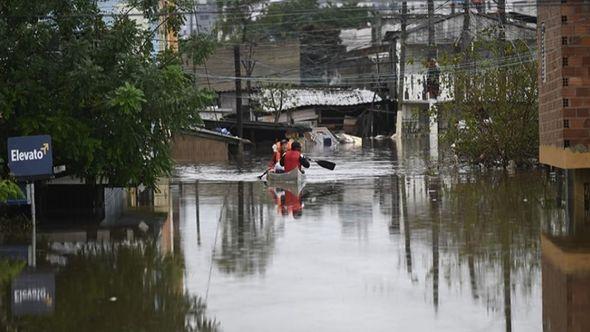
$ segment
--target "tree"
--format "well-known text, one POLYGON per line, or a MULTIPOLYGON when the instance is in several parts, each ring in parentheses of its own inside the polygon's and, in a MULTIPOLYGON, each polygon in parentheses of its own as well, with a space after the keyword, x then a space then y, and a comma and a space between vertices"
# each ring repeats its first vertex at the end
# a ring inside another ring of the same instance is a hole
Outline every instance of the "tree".
MULTIPOLYGON (((287 104, 293 105, 297 103, 297 97, 290 93, 291 85, 280 83, 270 83, 264 85, 257 99, 257 101, 262 111, 271 111, 275 116, 274 122, 278 123, 282 112, 287 104)), ((291 114, 289 114, 289 119, 291 120, 291 114)))
POLYGON ((0 203, 5 201, 11 198, 19 198, 23 196, 23 194, 18 186, 12 181, 8 180, 0 179, 0 203))
MULTIPOLYGON (((51 134, 54 145, 54 160, 56 164, 65 164, 70 175, 86 179, 91 183, 103 178, 112 185, 125 186, 143 184, 150 187, 154 186, 157 178, 169 174, 172 166, 169 144, 173 133, 199 121, 198 110, 210 100, 210 94, 193 88, 192 78, 183 73, 179 54, 169 49, 154 55, 153 42, 160 30, 174 34, 182 22, 182 15, 166 15, 173 11, 184 8, 184 1, 167 1, 167 6, 161 9, 156 1, 129 0, 128 8, 138 8, 154 27, 145 30, 138 25, 128 11, 114 17, 108 25, 93 0, 69 0, 27 1, 21 0, 0 3, 0 114, 0 151, 6 151, 6 138, 10 136, 41 134, 51 134)), ((4 166, 0 173, 4 178, 8 171, 4 166)))
POLYGON ((366 27, 370 19, 368 8, 358 6, 358 1, 348 1, 338 4, 329 3, 322 5, 316 0, 297 0, 295 1, 273 2, 264 11, 254 28, 260 39, 266 41, 290 40, 295 39, 299 40, 301 46, 300 59, 302 71, 301 75, 303 84, 316 85, 325 83, 331 72, 333 66, 338 60, 344 48, 341 44, 340 33, 342 29, 366 27))
POLYGON ((530 51, 524 41, 518 40, 511 43, 503 43, 497 39, 484 37, 474 41, 471 47, 463 51, 465 53, 447 57, 442 61, 448 70, 441 77, 441 85, 451 94, 449 102, 441 103, 434 109, 450 122, 448 130, 442 135, 443 140, 453 145, 458 156, 470 162, 506 166, 512 161, 519 165, 530 164, 532 159, 536 158, 538 151, 538 114, 537 105, 538 99, 536 62, 530 59, 530 51), (511 77, 503 84, 498 84, 504 77, 511 77), (465 58, 469 59, 470 64, 462 63, 465 58))

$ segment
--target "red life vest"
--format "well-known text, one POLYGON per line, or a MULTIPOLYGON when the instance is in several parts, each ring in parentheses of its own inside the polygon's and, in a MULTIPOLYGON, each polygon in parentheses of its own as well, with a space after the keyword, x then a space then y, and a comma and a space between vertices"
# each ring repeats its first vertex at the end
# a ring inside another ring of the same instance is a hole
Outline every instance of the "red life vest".
POLYGON ((284 160, 284 170, 286 173, 296 168, 300 168, 301 165, 300 162, 301 153, 299 151, 295 150, 290 150, 285 153, 284 160))
POLYGON ((288 208, 290 213, 297 212, 301 210, 302 210, 302 206, 300 197, 296 195, 289 191, 286 191, 285 196, 285 204, 288 208))
POLYGON ((273 152, 273 156, 271 160, 268 165, 269 167, 274 169, 275 164, 279 162, 281 158, 281 148, 282 148, 280 143, 276 143, 277 151, 273 152))

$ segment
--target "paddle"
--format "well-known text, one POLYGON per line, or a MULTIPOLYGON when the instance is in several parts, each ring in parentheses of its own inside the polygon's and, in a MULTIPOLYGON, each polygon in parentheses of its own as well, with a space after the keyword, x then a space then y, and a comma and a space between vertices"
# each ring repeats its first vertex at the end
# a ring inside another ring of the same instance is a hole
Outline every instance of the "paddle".
POLYGON ((309 160, 314 162, 320 166, 327 169, 332 170, 334 170, 336 165, 336 164, 330 161, 324 160, 316 160, 306 157, 309 160))
POLYGON ((259 179, 263 179, 261 178, 263 177, 269 172, 270 168, 268 169, 263 173, 259 176, 258 177, 259 179))

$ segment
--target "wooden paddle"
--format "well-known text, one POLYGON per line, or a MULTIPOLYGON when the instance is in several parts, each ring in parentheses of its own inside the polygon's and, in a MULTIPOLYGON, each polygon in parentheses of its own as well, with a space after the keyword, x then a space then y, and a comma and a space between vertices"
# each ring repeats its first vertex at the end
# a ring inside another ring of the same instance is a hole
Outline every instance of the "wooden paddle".
POLYGON ((334 170, 336 166, 337 165, 333 162, 325 160, 316 160, 306 157, 309 160, 314 162, 320 166, 327 169, 332 170, 334 170))

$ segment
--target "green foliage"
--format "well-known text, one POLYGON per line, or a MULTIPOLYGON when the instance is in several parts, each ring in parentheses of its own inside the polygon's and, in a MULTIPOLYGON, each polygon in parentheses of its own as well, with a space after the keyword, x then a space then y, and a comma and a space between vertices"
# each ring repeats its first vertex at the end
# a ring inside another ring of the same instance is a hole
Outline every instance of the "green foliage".
POLYGON ((207 57, 212 54, 215 49, 217 45, 216 41, 214 40, 212 36, 204 34, 193 34, 186 39, 180 40, 180 50, 181 54, 187 56, 191 63, 195 64, 199 64, 204 62, 207 57))
MULTIPOLYGON (((0 151, 6 151, 6 137, 36 134, 51 134, 53 139, 55 164, 65 164, 70 174, 91 180, 102 178, 107 179, 114 185, 127 186, 141 183, 152 187, 158 177, 168 174, 171 169, 169 144, 172 133, 200 122, 198 110, 211 100, 211 94, 194 89, 194 80, 182 72, 180 54, 168 50, 154 57, 152 39, 156 37, 156 30, 144 30, 128 15, 117 16, 107 25, 93 2, 84 0, 19 1, 0 4, 0 115, 0 151)), ((151 22, 160 22, 162 11, 180 10, 191 1, 167 1, 168 7, 160 9, 156 0, 129 1, 131 7, 141 10, 151 22)), ((170 15, 158 25, 174 32, 182 21, 181 15, 170 15)), ((202 61, 208 52, 194 58, 202 61)), ((192 44, 193 49, 198 47, 199 39, 192 44)), ((8 170, 2 169, 0 175, 6 174, 8 170)))
POLYGON ((505 166, 512 160, 518 165, 528 165, 538 154, 538 114, 537 105, 538 99, 536 62, 530 60, 530 51, 525 41, 515 41, 508 43, 503 43, 493 38, 482 38, 475 41, 470 49, 460 54, 449 56, 442 61, 443 67, 451 68, 441 76, 441 87, 449 89, 452 101, 438 104, 436 111, 450 122, 449 128, 442 136, 443 140, 454 145, 455 151, 459 157, 470 162, 505 166))
POLYGON ((315 31, 320 34, 327 36, 336 31, 339 33, 340 29, 365 27, 370 20, 369 11, 358 6, 358 1, 346 1, 338 6, 332 3, 320 7, 318 0, 294 0, 296 1, 273 2, 266 9, 262 17, 256 22, 255 31, 259 34, 261 39, 270 40, 281 40, 293 38, 298 38, 305 39, 305 36, 315 31))
POLYGON ((239 43, 253 42, 257 39, 254 28, 256 14, 264 6, 265 2, 264 0, 217 0, 217 6, 222 12, 221 18, 218 22, 217 28, 223 39, 239 43))
POLYGON ((22 192, 18 186, 13 181, 0 179, 0 203, 5 201, 9 199, 18 199, 24 197, 24 196, 22 192))
POLYGON ((26 262, 20 261, 13 261, 4 259, 0 259, 0 287, 4 287, 8 283, 17 275, 19 274, 22 269, 26 266, 26 262))

